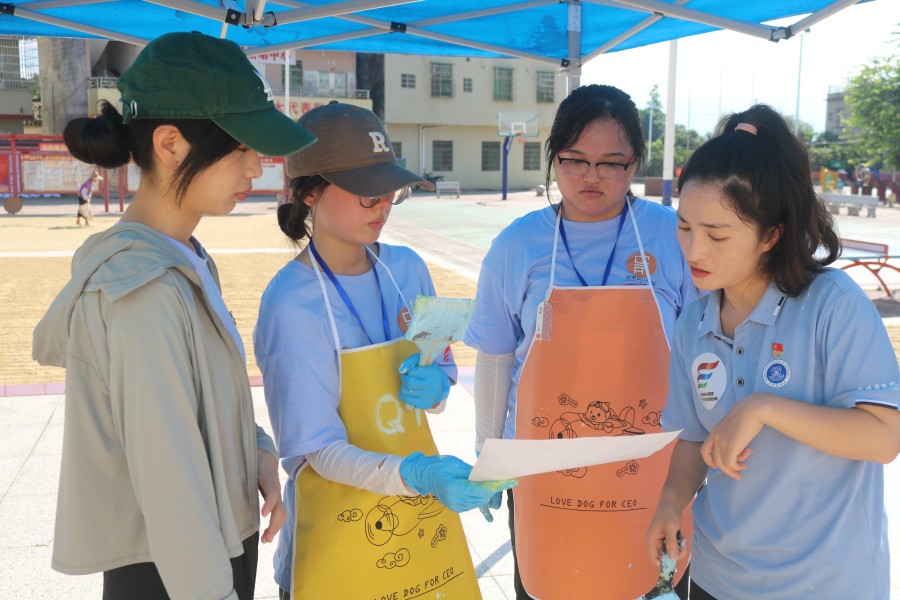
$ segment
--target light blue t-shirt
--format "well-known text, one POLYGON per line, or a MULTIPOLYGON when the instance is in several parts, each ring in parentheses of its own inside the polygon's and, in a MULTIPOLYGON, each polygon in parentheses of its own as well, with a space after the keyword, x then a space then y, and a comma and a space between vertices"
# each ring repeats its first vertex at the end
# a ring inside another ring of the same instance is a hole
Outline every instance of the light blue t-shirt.
MULTIPOLYGON (((517 219, 497 236, 484 260, 478 282, 475 313, 464 339, 465 343, 484 353, 497 355, 515 353, 515 358, 504 438, 515 438, 516 392, 522 366, 533 339, 538 304, 544 299, 550 283, 551 258, 557 214, 553 207, 549 206, 517 219)), ((676 319, 682 308, 698 297, 676 237, 677 217, 673 209, 637 198, 628 212, 633 212, 650 265, 652 282, 657 295, 666 335, 671 339, 676 319)), ((560 240, 557 252, 556 285, 560 287, 579 287, 579 283, 572 261, 590 286, 600 285, 620 222, 618 218, 588 223, 563 221, 572 260, 560 240)), ((647 286, 646 267, 642 263, 631 217, 626 215, 618 240, 607 286, 647 286)))
POLYGON ((208 256, 205 250, 198 240, 192 236, 190 240, 194 251, 173 238, 166 236, 172 244, 184 253, 200 277, 207 297, 211 306, 225 326, 236 345, 243 363, 246 363, 245 348, 233 318, 225 303, 220 290, 212 276, 207 262, 208 256))
MULTIPOLYGON (((750 444, 753 452, 739 482, 712 469, 693 506, 694 531, 690 577, 716 598, 791 600, 806 598, 888 600, 890 568, 882 464, 830 456, 765 427, 750 444)), ((687 307, 677 324, 670 368, 670 390, 661 423, 666 430, 684 429, 679 438, 700 443, 737 402, 752 392, 767 392, 816 405, 848 408, 865 403, 895 409, 900 405, 900 370, 887 333, 873 304, 845 272, 826 268, 797 298, 790 298, 771 285, 748 319, 736 329, 734 341, 723 335, 719 318, 720 292, 713 293, 687 307)))
MULTIPOLYGON (((262 297, 259 317, 254 333, 254 349, 257 362, 263 375, 267 407, 282 465, 291 480, 285 486, 284 497, 288 518, 280 533, 274 562, 276 582, 284 589, 290 590, 295 501, 293 478, 305 461, 305 454, 324 448, 334 441, 347 441, 346 429, 338 413, 340 382, 337 364, 338 355, 320 284, 312 267, 298 260, 292 260, 279 271, 268 285, 262 297)), ((385 303, 392 340, 403 336, 397 317, 405 306, 411 311, 417 295, 435 295, 434 286, 424 261, 408 247, 379 244, 380 263, 376 262, 382 297, 385 303), (384 265, 390 269, 403 296, 398 293, 384 265)), ((364 333, 330 281, 323 273, 342 349, 357 348, 384 341, 381 306, 378 300, 378 288, 372 270, 361 275, 336 276, 358 312, 368 334, 364 333)), ((451 355, 448 360, 437 360, 453 382, 457 380, 457 371, 451 355)))

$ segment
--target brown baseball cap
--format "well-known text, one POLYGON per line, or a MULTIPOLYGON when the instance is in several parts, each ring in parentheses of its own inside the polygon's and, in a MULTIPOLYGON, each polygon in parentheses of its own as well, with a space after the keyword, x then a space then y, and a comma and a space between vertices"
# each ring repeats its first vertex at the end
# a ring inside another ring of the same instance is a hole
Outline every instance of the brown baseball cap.
POLYGON ((288 177, 293 178, 318 174, 331 183, 356 195, 373 197, 388 194, 407 186, 418 185, 429 190, 435 190, 432 183, 399 165, 389 138, 382 123, 372 111, 350 104, 333 102, 315 108, 302 115, 297 123, 319 139, 315 144, 289 155, 286 160, 285 170, 288 177))

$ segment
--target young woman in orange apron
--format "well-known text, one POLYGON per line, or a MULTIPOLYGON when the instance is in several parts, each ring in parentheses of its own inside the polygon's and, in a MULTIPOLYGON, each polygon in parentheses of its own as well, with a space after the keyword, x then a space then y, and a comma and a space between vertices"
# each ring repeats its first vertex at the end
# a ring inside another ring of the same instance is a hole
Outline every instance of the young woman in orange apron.
MULTIPOLYGON (((673 233, 677 220, 672 210, 631 196, 628 189, 645 153, 637 110, 628 96, 612 86, 582 86, 561 104, 547 143, 547 180, 553 167, 563 201, 520 218, 498 236, 485 259, 479 282, 478 305, 465 341, 478 349, 475 386, 478 445, 486 438, 554 439, 596 436, 640 435, 660 431, 659 419, 668 387, 669 336, 680 309, 697 295, 673 233)), ((636 598, 652 589, 660 573, 645 561, 644 532, 655 507, 668 464, 669 451, 650 458, 524 478, 509 499, 518 598, 559 599, 636 598)), ((684 575, 689 554, 684 552, 677 577, 684 575)))
POLYGON ((264 376, 266 399, 282 462, 291 479, 284 493, 289 516, 276 552, 276 577, 283 598, 368 600, 386 598, 481 598, 458 512, 484 505, 494 493, 486 486, 468 482, 469 466, 452 456, 438 456, 423 410, 440 411, 456 372, 449 350, 438 364, 419 368, 415 347, 403 338, 415 294, 435 294, 425 263, 411 249, 376 243, 393 204, 401 203, 410 184, 429 184, 397 164, 384 128, 372 111, 344 104, 328 104, 307 113, 300 119, 319 139, 319 152, 292 154, 285 167, 292 180, 292 201, 279 208, 279 226, 295 242, 310 236, 309 246, 275 276, 264 294, 254 339, 257 359, 264 376), (306 218, 313 220, 311 236, 306 218))

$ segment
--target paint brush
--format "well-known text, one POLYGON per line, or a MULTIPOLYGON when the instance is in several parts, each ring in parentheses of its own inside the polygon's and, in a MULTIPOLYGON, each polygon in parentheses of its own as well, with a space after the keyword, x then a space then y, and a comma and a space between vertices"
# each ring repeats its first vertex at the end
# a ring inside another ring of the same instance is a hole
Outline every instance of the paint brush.
MULTIPOLYGON (((674 590, 675 585, 674 578, 677 569, 676 565, 677 559, 673 559, 669 558, 666 550, 665 540, 663 540, 661 549, 660 572, 658 582, 656 587, 638 600, 680 600, 674 590)), ((677 533, 677 544, 679 552, 683 551, 685 547, 685 541, 681 536, 680 529, 677 533)))
POLYGON ((420 351, 420 366, 426 366, 433 363, 451 343, 462 339, 475 308, 475 300, 460 298, 446 298, 418 295, 415 301, 412 318, 406 334, 406 339, 414 343, 420 351))

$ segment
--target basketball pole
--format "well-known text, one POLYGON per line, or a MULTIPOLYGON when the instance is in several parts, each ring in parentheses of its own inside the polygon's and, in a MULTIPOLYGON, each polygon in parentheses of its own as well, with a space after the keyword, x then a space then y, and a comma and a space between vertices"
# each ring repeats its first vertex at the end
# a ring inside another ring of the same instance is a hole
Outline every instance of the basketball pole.
POLYGON ((513 138, 517 134, 504 136, 502 163, 502 199, 503 201, 507 200, 508 180, 508 156, 513 138))

